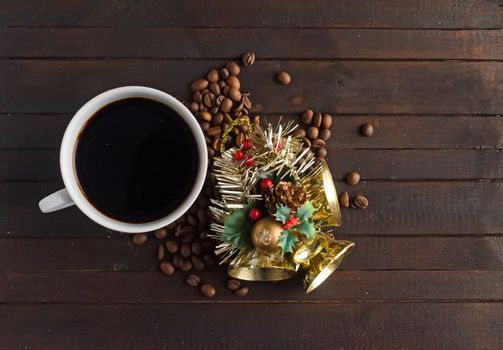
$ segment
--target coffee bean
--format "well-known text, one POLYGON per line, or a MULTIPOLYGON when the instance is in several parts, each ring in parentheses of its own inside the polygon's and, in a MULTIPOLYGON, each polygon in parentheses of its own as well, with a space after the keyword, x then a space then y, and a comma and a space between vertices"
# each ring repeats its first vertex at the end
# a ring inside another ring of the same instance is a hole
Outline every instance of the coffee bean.
POLYGON ((227 286, 229 290, 234 291, 238 290, 241 286, 241 284, 239 280, 235 279, 229 279, 227 282, 227 286))
POLYGON ((211 266, 215 264, 216 262, 216 260, 214 254, 210 253, 207 253, 203 255, 203 259, 206 264, 206 265, 211 266))
POLYGON ((209 233, 209 231, 207 230, 202 230, 199 235, 199 238, 202 239, 206 239, 209 233))
POLYGON ((179 254, 175 254, 174 256, 173 254, 172 260, 173 266, 178 269, 180 269, 183 265, 184 261, 183 257, 179 254))
POLYGON ((227 86, 223 88, 222 92, 225 97, 228 97, 228 94, 231 87, 229 86, 227 86))
POLYGON ((329 114, 323 114, 322 120, 321 122, 321 126, 326 129, 329 129, 332 125, 332 116, 329 114))
POLYGON ((196 255, 200 255, 203 251, 203 249, 202 244, 198 241, 196 241, 192 243, 191 248, 192 253, 196 255))
POLYGON ((203 104, 205 103, 201 102, 198 107, 199 111, 206 111, 209 109, 203 104))
POLYGON ((318 148, 325 147, 325 141, 324 141, 321 139, 314 139, 316 140, 312 141, 312 147, 314 148, 318 148))
POLYGON ((224 119, 224 117, 222 113, 216 113, 213 117, 211 123, 212 121, 212 125, 217 126, 221 125, 224 119))
MULTIPOLYGON (((187 223, 192 226, 195 227, 197 227, 198 223, 195 217, 191 214, 190 213, 187 217, 187 223)), ((198 207, 194 206, 190 210, 195 209, 192 211, 196 212, 198 207)))
POLYGON ((234 292, 235 295, 241 297, 243 297, 247 295, 249 291, 249 288, 247 287, 242 287, 240 288, 234 292))
POLYGON ((222 102, 221 107, 220 105, 220 110, 225 113, 227 113, 231 111, 233 104, 232 100, 229 98, 225 98, 222 102))
POLYGON ((245 134, 243 133, 239 133, 236 137, 235 143, 236 141, 236 146, 239 148, 241 148, 243 142, 245 138, 245 134))
POLYGON ((289 85, 291 82, 291 76, 286 72, 281 72, 276 75, 276 80, 279 84, 284 85, 289 85))
POLYGON ((220 149, 221 143, 221 138, 219 137, 215 137, 212 143, 211 147, 216 151, 218 151, 220 149))
POLYGON ((161 240, 165 238, 166 237, 168 233, 168 229, 166 227, 159 229, 155 231, 154 230, 154 235, 157 239, 161 240))
POLYGON ((192 264, 190 260, 185 260, 183 263, 183 264, 180 268, 181 271, 186 272, 190 271, 192 268, 192 264))
POLYGON ((217 96, 217 97, 215 101, 215 112, 213 114, 217 113, 221 104, 225 98, 225 96, 221 95, 217 96))
POLYGON ((206 77, 209 82, 217 82, 219 77, 219 75, 217 69, 213 69, 208 72, 207 77, 206 77))
POLYGON ((173 254, 177 252, 178 252, 179 247, 177 242, 174 240, 167 240, 165 244, 167 251, 173 254))
POLYGON ((214 286, 210 284, 206 283, 201 286, 201 292, 207 297, 212 298, 216 294, 216 290, 214 286))
POLYGON ((211 108, 214 104, 216 97, 213 93, 209 92, 203 95, 203 102, 206 107, 211 108))
POLYGON ((172 263, 164 261, 160 263, 160 269, 163 273, 167 275, 171 275, 175 272, 175 268, 172 263))
POLYGON ((210 91, 217 96, 221 94, 221 90, 217 82, 211 82, 209 86, 210 91))
POLYGON ((192 267, 198 271, 203 271, 205 267, 205 263, 204 262, 199 256, 194 255, 192 256, 191 257, 192 267))
POLYGON ((191 102, 189 106, 189 110, 194 113, 198 112, 200 108, 200 104, 197 102, 191 102))
MULTIPOLYGON (((207 221, 206 209, 204 208, 207 208, 208 204, 205 205, 207 206, 202 206, 202 207, 198 209, 197 214, 197 218, 198 216, 199 223, 204 225, 207 221)), ((206 198, 206 203, 208 203, 208 201, 206 198)))
POLYGON ((307 109, 307 110, 303 112, 302 117, 302 121, 306 126, 311 125, 312 121, 313 121, 314 113, 312 109, 307 109))
POLYGON ((186 235, 185 235, 181 237, 182 244, 183 243, 190 243, 195 239, 196 235, 195 233, 191 233, 186 235))
POLYGON ((237 102, 241 101, 241 92, 237 89, 233 87, 231 87, 228 92, 229 96, 233 101, 237 102))
POLYGON ((232 131, 234 135, 237 135, 235 136, 239 135, 240 131, 238 127, 233 127, 232 131))
POLYGON ((225 65, 231 76, 235 76, 239 75, 240 71, 240 68, 238 64, 234 61, 228 61, 225 65))
POLYGON ((200 282, 200 277, 197 275, 193 274, 189 274, 186 279, 186 283, 191 287, 198 287, 198 286, 200 282))
POLYGON ((292 136, 302 138, 306 136, 306 130, 302 128, 298 128, 293 131, 292 136))
POLYGON ((342 192, 340 196, 339 201, 342 207, 347 208, 349 207, 349 196, 348 192, 342 192))
POLYGON ((315 156, 314 152, 313 152, 310 150, 307 151, 305 156, 306 160, 309 160, 315 156))
POLYGON ((316 154, 318 157, 325 158, 327 154, 327 152, 325 148, 323 147, 319 147, 316 153, 316 154))
POLYGON ((260 116, 255 116, 253 119, 253 124, 256 126, 260 126, 260 116))
POLYGON ((229 124, 230 124, 233 120, 230 114, 228 113, 224 113, 224 121, 229 124))
POLYGON ((319 138, 325 141, 326 141, 331 137, 331 133, 329 129, 322 129, 319 134, 319 138))
POLYGON ((206 89, 208 86, 208 80, 204 79, 197 79, 191 84, 190 89, 193 91, 206 89))
POLYGON ((175 229, 175 228, 177 224, 176 220, 175 222, 170 223, 167 227, 168 230, 171 230, 175 229))
POLYGON ((251 52, 246 52, 242 57, 242 62, 245 67, 248 67, 254 64, 256 56, 255 57, 255 53, 251 52))
POLYGON ((215 153, 215 149, 211 148, 213 147, 209 147, 207 148, 208 158, 210 159, 214 157, 215 153))
POLYGON ((209 136, 214 137, 220 135, 222 130, 221 127, 217 126, 213 126, 206 130, 206 134, 209 136))
POLYGON ((138 233, 133 235, 132 240, 133 244, 137 245, 141 245, 145 243, 147 241, 148 237, 146 234, 142 233, 138 233))
POLYGON ((249 97, 249 95, 243 95, 242 93, 242 100, 243 104, 246 109, 250 109, 252 105, 252 103, 249 97))
MULTIPOLYGON (((238 106, 234 108, 232 112, 235 114, 239 113, 240 112, 243 110, 244 106, 243 102, 241 101, 238 105, 238 106)), ((234 89, 233 87, 232 89, 234 89)))
POLYGON ((202 102, 202 93, 201 95, 200 91, 196 91, 193 95, 193 101, 197 102, 199 102, 197 103, 202 102))
POLYGON ((205 111, 206 112, 201 112, 199 115, 200 119, 203 121, 210 122, 212 118, 210 113, 205 111))
POLYGON ((239 90, 240 88, 240 82, 238 78, 234 76, 230 76, 230 77, 226 79, 227 84, 229 87, 233 87, 239 90))
POLYGON ((318 128, 321 126, 322 118, 322 114, 318 112, 314 115, 312 122, 312 125, 318 128))
POLYGON ((243 133, 246 133, 248 130, 248 126, 245 124, 241 125, 238 126, 239 130, 243 133))
POLYGON ((158 246, 158 260, 163 260, 163 259, 165 255, 165 248, 162 244, 158 246))
POLYGON ((360 177, 359 173, 355 172, 349 172, 346 177, 346 181, 349 185, 354 186, 358 184, 360 180, 360 177))
POLYGON ((362 136, 369 137, 373 135, 373 133, 374 129, 372 124, 366 123, 367 124, 363 124, 360 128, 360 132, 362 136))
POLYGON ((304 137, 303 140, 303 146, 306 148, 311 148, 312 145, 310 140, 308 138, 304 137))
POLYGON ((222 68, 219 72, 219 76, 221 80, 225 80, 229 77, 230 73, 229 72, 226 68, 222 68))
POLYGON ((367 198, 361 194, 359 194, 353 199, 353 203, 356 208, 365 209, 367 208, 369 203, 367 198))
POLYGON ((318 138, 319 133, 319 129, 313 126, 311 126, 307 129, 306 134, 307 132, 307 136, 310 140, 314 140, 318 138))

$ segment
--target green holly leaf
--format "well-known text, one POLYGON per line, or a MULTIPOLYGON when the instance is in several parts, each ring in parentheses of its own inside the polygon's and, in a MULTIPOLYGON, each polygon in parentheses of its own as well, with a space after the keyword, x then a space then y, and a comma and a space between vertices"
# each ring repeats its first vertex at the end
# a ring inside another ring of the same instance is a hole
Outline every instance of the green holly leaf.
POLYGON ((279 240, 279 245, 281 249, 283 254, 287 253, 291 253, 293 252, 293 248, 298 241, 298 239, 292 232, 288 230, 283 230, 279 240))
POLYGON ((298 216, 301 221, 307 221, 314 213, 315 209, 313 205, 310 201, 306 201, 299 209, 298 212, 298 216))
POLYGON ((238 248, 252 248, 251 237, 250 239, 251 234, 252 224, 248 218, 248 211, 256 205, 253 203, 251 203, 246 206, 240 209, 236 209, 229 215, 224 219, 224 231, 221 237, 223 241, 235 244, 238 248))
POLYGON ((302 232, 306 237, 307 239, 311 239, 317 231, 317 230, 316 226, 312 223, 308 221, 304 221, 295 226, 295 228, 302 232))
POLYGON ((274 215, 277 221, 279 221, 283 223, 284 224, 290 217, 290 208, 287 207, 283 205, 281 205, 277 210, 275 214, 274 215))

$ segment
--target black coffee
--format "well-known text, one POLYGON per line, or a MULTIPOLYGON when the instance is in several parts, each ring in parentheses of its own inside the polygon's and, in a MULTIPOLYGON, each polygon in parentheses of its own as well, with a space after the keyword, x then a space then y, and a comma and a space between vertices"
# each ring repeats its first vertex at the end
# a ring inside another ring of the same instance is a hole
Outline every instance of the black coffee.
POLYGON ((92 116, 80 134, 76 152, 76 169, 81 188, 91 203, 101 212, 107 216, 124 222, 137 223, 149 222, 166 216, 186 198, 194 184, 198 168, 198 155, 194 138, 188 126, 178 114, 166 105, 145 98, 129 98, 112 103, 104 107, 92 116))

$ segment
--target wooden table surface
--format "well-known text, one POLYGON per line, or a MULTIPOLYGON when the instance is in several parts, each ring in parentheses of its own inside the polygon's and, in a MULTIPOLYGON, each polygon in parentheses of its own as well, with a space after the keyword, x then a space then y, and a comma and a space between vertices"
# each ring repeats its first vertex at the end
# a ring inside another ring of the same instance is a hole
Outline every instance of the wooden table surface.
POLYGON ((503 151, 503 14, 503 0, 460 0, 303 1, 281 0, 147 1, 40 1, 2 0, 0 8, 0 349, 162 349, 185 347, 199 349, 247 348, 252 349, 503 349, 503 151), (309 106, 335 115, 328 159, 340 192, 348 188, 340 181, 347 171, 359 170, 364 180, 356 189, 369 195, 368 210, 343 210, 343 225, 337 236, 356 241, 356 248, 338 271, 313 293, 305 296, 299 278, 276 284, 253 283, 248 298, 237 298, 225 289, 226 274, 222 268, 202 274, 204 279, 214 282, 219 292, 214 299, 206 299, 185 285, 181 273, 169 278, 158 272, 155 241, 136 248, 126 236, 99 227, 74 208, 46 216, 38 212, 37 200, 62 187, 58 164, 58 148, 65 128, 73 113, 89 98, 111 87, 139 84, 155 87, 179 96, 189 96, 188 83, 218 65, 249 50, 257 52, 256 64, 241 74, 243 89, 251 91, 256 110, 274 120, 282 113, 294 117, 309 106), (291 72, 293 84, 285 88, 274 83, 272 76, 281 69, 291 72), (373 138, 359 137, 357 128, 366 121, 377 125, 373 138))

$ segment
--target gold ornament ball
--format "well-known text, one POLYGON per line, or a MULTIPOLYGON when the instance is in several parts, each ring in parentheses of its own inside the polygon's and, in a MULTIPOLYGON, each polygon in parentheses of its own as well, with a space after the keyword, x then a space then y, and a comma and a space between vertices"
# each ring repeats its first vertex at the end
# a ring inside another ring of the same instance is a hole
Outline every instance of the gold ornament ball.
POLYGON ((280 248, 278 245, 281 234, 283 230, 282 226, 280 222, 276 221, 274 217, 266 217, 256 222, 253 227, 251 236, 252 242, 257 251, 268 254, 276 254, 280 252, 280 248))

